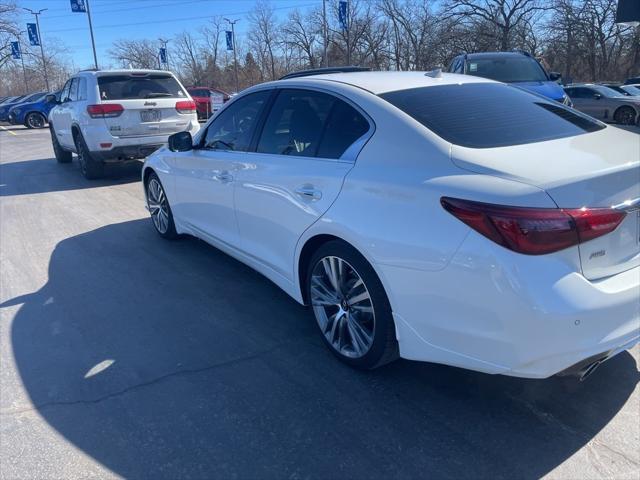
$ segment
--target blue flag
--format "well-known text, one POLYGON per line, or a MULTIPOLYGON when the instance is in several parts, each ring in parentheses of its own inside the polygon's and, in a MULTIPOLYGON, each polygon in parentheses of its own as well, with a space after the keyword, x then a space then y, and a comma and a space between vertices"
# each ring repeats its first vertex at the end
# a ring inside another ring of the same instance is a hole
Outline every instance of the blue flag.
POLYGON ((17 42, 11 42, 11 55, 13 59, 21 59, 21 53, 20 46, 19 42, 15 41, 17 42))
POLYGON ((33 46, 38 46, 40 45, 40 41, 37 26, 35 23, 27 23, 27 30, 30 44, 33 46))
POLYGON ((227 50, 230 51, 234 50, 233 37, 233 32, 231 31, 226 31, 226 40, 227 50))
POLYGON ((339 4, 338 15, 339 19, 339 23, 343 31, 347 31, 349 27, 348 22, 348 1, 340 1, 339 4))
POLYGON ((72 12, 87 13, 85 1, 83 0, 70 0, 72 12))
POLYGON ((161 63, 167 64, 166 49, 167 48, 161 47, 159 50, 159 54, 161 63))

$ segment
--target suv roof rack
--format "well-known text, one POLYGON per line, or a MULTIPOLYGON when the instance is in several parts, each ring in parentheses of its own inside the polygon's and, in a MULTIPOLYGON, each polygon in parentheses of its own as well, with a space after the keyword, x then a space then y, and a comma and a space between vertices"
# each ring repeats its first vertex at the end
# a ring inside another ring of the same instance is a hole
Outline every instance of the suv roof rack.
POLYGON ((303 70, 287 74, 281 77, 279 80, 302 77, 326 74, 337 73, 347 73, 358 72, 371 71, 371 68, 367 67, 351 66, 346 66, 342 67, 328 67, 315 69, 303 70))

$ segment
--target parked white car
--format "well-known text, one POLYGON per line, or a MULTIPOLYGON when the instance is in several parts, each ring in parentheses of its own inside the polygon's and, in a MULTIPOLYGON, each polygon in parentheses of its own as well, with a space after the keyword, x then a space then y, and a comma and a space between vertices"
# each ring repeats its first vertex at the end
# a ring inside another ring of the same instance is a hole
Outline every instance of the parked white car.
POLYGON ((167 142, 168 135, 185 130, 194 134, 199 130, 195 104, 185 89, 171 72, 150 70, 91 70, 80 72, 68 80, 61 92, 59 104, 50 111, 49 120, 54 152, 59 163, 72 162, 72 152, 77 153, 82 173, 89 179, 102 177, 105 164, 142 159, 167 142))
POLYGON ((640 136, 607 125, 559 104, 505 84, 464 75, 412 72, 373 72, 310 75, 258 85, 234 97, 193 139, 187 131, 170 137, 169 144, 149 157, 143 168, 143 183, 154 227, 166 239, 183 233, 199 237, 261 272, 300 303, 310 305, 327 345, 340 359, 358 368, 372 368, 399 357, 458 366, 488 373, 541 378, 565 371, 585 376, 601 362, 638 342, 640 334, 640 252, 639 241, 640 175, 640 136))

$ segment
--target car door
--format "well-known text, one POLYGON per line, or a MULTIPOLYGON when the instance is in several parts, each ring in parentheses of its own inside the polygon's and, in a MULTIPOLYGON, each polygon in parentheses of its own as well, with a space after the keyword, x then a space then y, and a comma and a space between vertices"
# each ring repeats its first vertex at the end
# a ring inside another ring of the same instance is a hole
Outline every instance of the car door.
POLYGON ((326 92, 303 89, 286 88, 279 91, 266 117, 256 144, 255 153, 249 155, 246 164, 238 171, 235 194, 236 212, 243 250, 288 281, 293 281, 295 247, 302 233, 325 213, 339 194, 345 176, 352 167, 358 152, 373 132, 373 123, 358 109, 346 101, 326 92))
POLYGON ((69 140, 71 137, 71 122, 69 109, 70 107, 69 103, 70 101, 69 96, 71 86, 75 78, 72 78, 67 81, 60 94, 60 103, 52 110, 50 114, 58 141, 62 145, 66 147, 73 147, 69 140))
POLYGON ((236 172, 244 168, 246 152, 250 146, 257 121, 272 91, 262 90, 239 98, 231 104, 213 120, 201 135, 199 144, 191 151, 173 154, 170 161, 175 180, 175 198, 171 201, 175 217, 181 225, 197 236, 212 242, 220 241, 239 248, 238 230, 234 209, 234 198, 233 193, 236 183, 236 172))
POLYGON ((579 110, 589 115, 602 120, 606 116, 604 115, 605 109, 604 107, 605 103, 601 98, 598 98, 597 92, 593 89, 585 87, 580 87, 575 89, 573 100, 575 96, 574 106, 579 110))

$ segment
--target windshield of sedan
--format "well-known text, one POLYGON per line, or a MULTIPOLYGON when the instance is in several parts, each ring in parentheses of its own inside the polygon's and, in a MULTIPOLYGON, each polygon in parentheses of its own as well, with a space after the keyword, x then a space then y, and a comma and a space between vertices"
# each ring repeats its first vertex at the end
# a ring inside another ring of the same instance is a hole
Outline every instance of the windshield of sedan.
POLYGON ((595 90, 602 95, 607 98, 616 98, 625 97, 626 95, 611 88, 604 86, 600 85, 596 85, 591 87, 591 88, 595 90))
POLYGON ((606 128, 603 124, 590 117, 556 102, 546 100, 540 96, 532 94, 513 86, 496 83, 466 83, 416 88, 385 93, 379 96, 406 113, 449 143, 472 148, 491 148, 539 142, 574 136, 597 131, 606 128))
POLYGON ((506 83, 521 82, 547 82, 548 78, 545 72, 537 61, 530 57, 508 56, 510 57, 479 58, 467 60, 466 74, 478 76, 506 83))
POLYGON ((631 95, 636 96, 640 96, 640 88, 633 86, 622 86, 621 88, 626 92, 631 95))

